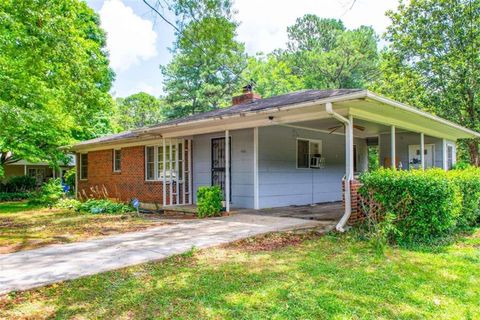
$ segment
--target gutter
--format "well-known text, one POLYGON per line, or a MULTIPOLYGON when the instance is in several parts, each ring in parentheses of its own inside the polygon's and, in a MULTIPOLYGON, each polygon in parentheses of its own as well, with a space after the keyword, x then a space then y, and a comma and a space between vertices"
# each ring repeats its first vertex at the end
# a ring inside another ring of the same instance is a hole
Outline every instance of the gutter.
POLYGON ((329 102, 325 104, 325 109, 327 113, 337 120, 341 122, 345 125, 346 131, 345 137, 348 142, 346 145, 346 158, 345 156, 346 166, 345 185, 344 189, 345 194, 344 205, 345 209, 344 214, 336 226, 336 230, 340 232, 344 232, 346 230, 344 228, 351 215, 351 194, 350 183, 353 178, 353 173, 350 167, 352 166, 349 159, 347 162, 347 156, 351 158, 351 153, 349 149, 351 141, 349 140, 353 138, 352 131, 352 121, 337 113, 333 109, 333 104, 329 102))

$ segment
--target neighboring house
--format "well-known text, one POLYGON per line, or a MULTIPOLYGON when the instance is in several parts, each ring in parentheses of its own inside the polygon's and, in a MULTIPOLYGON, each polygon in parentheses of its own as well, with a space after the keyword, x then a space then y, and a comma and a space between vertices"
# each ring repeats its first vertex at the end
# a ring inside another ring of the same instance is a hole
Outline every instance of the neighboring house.
MULTIPOLYGON (((144 128, 82 142, 74 146, 78 159, 78 191, 88 196, 91 187, 105 188, 110 196, 126 200, 137 198, 144 203, 155 203, 166 207, 196 203, 196 191, 200 186, 219 185, 224 190, 228 211, 232 207, 257 209, 261 208, 309 204, 342 200, 342 180, 348 181, 356 189, 355 173, 368 170, 368 146, 378 146, 381 165, 404 169, 426 167, 451 168, 455 162, 456 140, 462 138, 479 138, 480 134, 420 110, 361 89, 341 89, 337 90, 307 90, 264 99, 247 90, 243 95, 233 98, 233 106, 187 117, 144 128)), ((347 188, 345 194, 345 215, 339 226, 340 230, 351 212, 351 190, 347 188)))
POLYGON ((45 182, 49 179, 58 177, 62 178, 69 169, 75 167, 75 161, 76 159, 74 155, 69 155, 70 161, 66 166, 63 162, 59 165, 59 169, 55 170, 46 162, 37 162, 33 163, 25 160, 20 160, 13 163, 7 164, 4 167, 5 173, 2 181, 6 181, 10 178, 16 176, 29 176, 33 177, 37 180, 37 184, 39 185, 45 182))

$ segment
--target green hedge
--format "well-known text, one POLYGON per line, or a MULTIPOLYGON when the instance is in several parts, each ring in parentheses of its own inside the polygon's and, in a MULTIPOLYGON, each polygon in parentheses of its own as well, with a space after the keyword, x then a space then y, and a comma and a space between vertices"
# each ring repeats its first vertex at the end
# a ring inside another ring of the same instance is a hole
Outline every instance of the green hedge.
POLYGON ((388 240, 400 243, 428 242, 453 232, 456 228, 461 216, 465 215, 462 205, 464 199, 459 187, 460 181, 467 179, 461 174, 456 174, 458 180, 452 181, 450 174, 440 169, 397 171, 386 169, 376 171, 362 175, 360 179, 363 184, 359 191, 366 202, 365 210, 369 213, 369 218, 380 222, 387 216, 395 228, 390 228, 391 232, 387 236, 388 240), (370 207, 374 210, 369 211, 370 207))
POLYGON ((16 201, 28 199, 31 197, 32 193, 28 192, 0 192, 0 202, 9 201, 16 201))
POLYGON ((198 188, 197 193, 197 216, 201 218, 219 215, 222 209, 222 193, 221 189, 217 186, 204 186, 198 188))
POLYGON ((462 195, 462 200, 461 213, 458 219, 458 228, 467 228, 480 224, 480 169, 472 167, 467 167, 463 170, 461 169, 448 171, 447 176, 458 188, 462 195))

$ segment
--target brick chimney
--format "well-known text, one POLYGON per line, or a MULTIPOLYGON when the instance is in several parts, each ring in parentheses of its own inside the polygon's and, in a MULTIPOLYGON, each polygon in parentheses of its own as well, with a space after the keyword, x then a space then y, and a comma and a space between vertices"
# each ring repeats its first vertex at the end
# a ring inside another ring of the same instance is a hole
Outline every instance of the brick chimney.
POLYGON ((238 96, 234 96, 232 99, 232 104, 235 105, 252 102, 256 100, 261 99, 261 96, 258 94, 253 92, 253 84, 251 83, 241 88, 243 92, 242 94, 238 96))

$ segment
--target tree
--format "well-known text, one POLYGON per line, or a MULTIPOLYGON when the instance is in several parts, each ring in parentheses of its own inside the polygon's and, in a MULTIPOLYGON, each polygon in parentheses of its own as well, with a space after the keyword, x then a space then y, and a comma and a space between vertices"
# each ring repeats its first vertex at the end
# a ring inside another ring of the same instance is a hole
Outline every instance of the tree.
POLYGON ((303 81, 297 75, 293 74, 291 69, 287 62, 278 58, 278 56, 274 54, 262 55, 264 54, 259 54, 255 57, 249 57, 247 66, 242 74, 242 78, 247 79, 251 79, 255 81, 255 91, 259 93, 263 98, 283 94, 294 91, 299 90, 304 88, 303 81))
POLYGON ((132 95, 126 98, 118 98, 116 101, 115 120, 118 129, 122 131, 156 124, 162 121, 163 117, 162 112, 162 101, 144 92, 140 92, 132 95))
MULTIPOLYGON (((379 91, 401 101, 416 102, 422 107, 448 119, 480 132, 480 102, 478 97, 480 92, 480 57, 479 53, 480 43, 480 0, 416 0, 407 5, 402 2, 396 11, 392 11, 387 14, 393 22, 386 32, 386 39, 389 43, 388 51, 384 54, 383 75, 376 85, 379 91)), ((480 165, 479 151, 479 139, 465 140, 471 164, 480 165)))
POLYGON ((199 1, 187 0, 178 0, 173 2, 173 8, 178 18, 176 24, 179 31, 172 50, 174 55, 172 61, 166 66, 161 67, 164 78, 164 90, 166 94, 166 102, 171 106, 166 113, 167 118, 175 118, 206 111, 228 105, 232 95, 240 85, 240 75, 246 64, 246 56, 244 52, 244 45, 235 40, 237 24, 232 17, 230 0, 203 0, 199 1))
POLYGON ((105 35, 99 26, 99 17, 82 1, 73 0, 39 1, 25 1, 3 0, 0 4, 0 81, 2 85, 0 92, 0 121, 2 128, 0 139, 0 166, 23 158, 31 161, 46 160, 55 165, 62 156, 60 147, 71 143, 76 140, 91 138, 110 131, 109 119, 112 102, 109 92, 113 79, 113 74, 108 65, 108 59, 105 47, 105 35))
POLYGON ((295 24, 287 28, 289 39, 284 57, 289 60, 289 64, 296 75, 302 78, 306 88, 363 88, 378 74, 378 61, 377 36, 371 27, 362 26, 353 30, 347 30, 340 20, 321 18, 315 15, 309 14, 297 19, 295 24))

